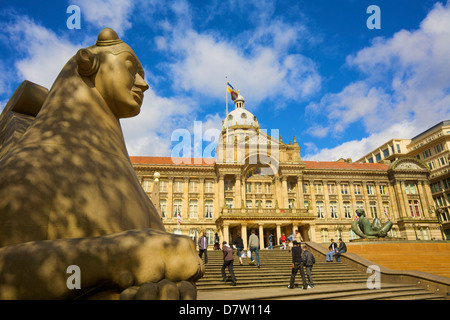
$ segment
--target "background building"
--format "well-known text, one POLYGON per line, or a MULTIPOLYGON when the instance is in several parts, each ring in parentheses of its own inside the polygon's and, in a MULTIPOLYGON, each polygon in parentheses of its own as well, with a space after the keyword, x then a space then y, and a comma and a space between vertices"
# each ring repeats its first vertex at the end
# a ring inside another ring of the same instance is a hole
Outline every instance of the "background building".
MULTIPOLYGON (((350 159, 333 162, 302 161, 299 146, 295 138, 286 144, 280 136, 272 136, 260 128, 256 117, 244 107, 245 99, 239 94, 235 102, 235 109, 224 119, 215 159, 202 159, 159 157, 130 157, 136 172, 146 192, 158 202, 161 210, 161 217, 168 231, 188 235, 195 239, 205 230, 211 244, 217 231, 221 240, 232 241, 240 233, 246 246, 251 229, 259 235, 261 249, 268 246, 268 235, 272 233, 277 244, 282 233, 288 235, 298 229, 304 240, 325 243, 341 237, 345 242, 358 237, 350 230, 350 224, 355 218, 355 210, 363 207, 369 220, 378 217, 383 223, 389 219, 394 223, 390 236, 414 240, 442 239, 442 234, 433 208, 434 204, 429 182, 430 170, 424 162, 416 157, 408 157, 404 155, 391 163, 352 163, 350 159), (157 171, 161 175, 157 184, 159 195, 155 196, 154 175, 157 171)), ((391 140, 389 145, 396 151, 397 140, 391 140)))
POLYGON ((440 227, 445 239, 450 239, 450 145, 450 119, 439 123, 416 136, 411 139, 393 139, 358 160, 358 162, 389 162, 404 157, 415 157, 425 163, 430 170, 429 181, 433 199, 433 204, 430 209, 433 214, 440 220, 440 227))

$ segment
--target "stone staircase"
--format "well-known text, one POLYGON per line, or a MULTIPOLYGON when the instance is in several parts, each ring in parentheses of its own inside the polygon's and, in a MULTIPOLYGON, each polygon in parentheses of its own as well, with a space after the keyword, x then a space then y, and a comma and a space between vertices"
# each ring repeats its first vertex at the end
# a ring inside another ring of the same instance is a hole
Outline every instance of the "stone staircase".
MULTIPOLYGON (((365 274, 342 263, 327 263, 324 256, 315 256, 316 261, 311 274, 316 288, 305 290, 300 288, 292 290, 287 289, 291 273, 291 255, 288 250, 260 250, 260 268, 250 265, 250 258, 243 258, 244 265, 240 266, 235 252, 234 259, 234 270, 238 286, 232 287, 230 282, 222 282, 221 269, 223 262, 223 256, 222 251, 208 250, 208 262, 205 269, 205 275, 196 283, 198 291, 199 299, 231 299, 235 300, 244 299, 268 299, 272 300, 309 299, 356 299, 360 300, 371 299, 443 299, 445 298, 417 286, 404 284, 382 284, 381 289, 371 290, 367 288, 367 281, 369 274, 365 274)), ((301 283, 301 276, 297 273, 296 284, 301 283)), ((229 276, 228 270, 226 269, 227 276, 229 276)))

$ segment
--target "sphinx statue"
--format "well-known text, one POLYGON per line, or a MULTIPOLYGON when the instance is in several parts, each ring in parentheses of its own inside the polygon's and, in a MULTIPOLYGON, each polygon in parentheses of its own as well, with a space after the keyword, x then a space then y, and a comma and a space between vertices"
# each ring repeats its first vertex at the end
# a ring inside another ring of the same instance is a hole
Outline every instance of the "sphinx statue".
POLYGON ((386 237, 391 228, 393 224, 390 220, 383 224, 381 222, 379 218, 375 218, 371 224, 368 218, 366 218, 365 211, 362 209, 357 209, 356 213, 358 217, 358 221, 353 221, 351 224, 351 228, 356 234, 362 238, 369 238, 369 239, 386 237))
POLYGON ((106 28, 99 33, 96 44, 79 50, 65 65, 49 91, 27 82, 20 86, 6 106, 0 119, 0 299, 68 299, 80 297, 88 298, 94 294, 111 293, 107 298, 118 298, 123 291, 122 298, 189 299, 196 297, 195 281, 204 274, 204 266, 195 251, 195 247, 190 238, 166 232, 158 212, 141 186, 130 161, 119 120, 139 114, 147 84, 141 63, 130 46, 122 41, 114 30, 106 28), (67 269, 72 264, 81 269, 81 289, 73 290, 66 287, 67 269))

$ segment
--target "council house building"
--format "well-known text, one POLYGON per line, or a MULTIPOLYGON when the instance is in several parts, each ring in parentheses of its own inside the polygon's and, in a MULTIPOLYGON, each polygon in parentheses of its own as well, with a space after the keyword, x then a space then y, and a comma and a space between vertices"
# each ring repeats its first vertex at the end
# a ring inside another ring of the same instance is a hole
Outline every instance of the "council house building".
POLYGON ((274 136, 260 128, 256 116, 244 108, 245 99, 239 94, 235 101, 235 109, 228 113, 223 123, 215 159, 202 159, 159 157, 131 156, 131 161, 144 189, 160 210, 161 218, 168 232, 179 233, 196 239, 205 231, 209 242, 213 244, 215 232, 223 240, 231 242, 240 234, 246 247, 251 230, 255 230, 260 240, 260 248, 268 247, 268 236, 272 233, 277 245, 281 235, 299 231, 304 241, 327 243, 332 238, 347 241, 358 238, 349 226, 355 219, 355 210, 362 207, 370 221, 376 217, 384 222, 390 219, 394 225, 388 236, 411 240, 443 239, 437 217, 433 211, 434 205, 430 184, 430 169, 422 160, 415 157, 402 156, 390 163, 352 162, 350 158, 336 161, 302 161, 299 145, 294 136, 292 141, 284 142, 281 136, 274 136))

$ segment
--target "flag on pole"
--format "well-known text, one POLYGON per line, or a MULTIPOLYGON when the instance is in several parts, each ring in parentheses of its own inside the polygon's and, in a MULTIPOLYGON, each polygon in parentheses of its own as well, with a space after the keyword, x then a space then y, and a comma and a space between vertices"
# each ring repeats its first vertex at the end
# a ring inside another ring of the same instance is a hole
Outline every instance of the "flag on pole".
POLYGON ((235 90, 229 82, 227 82, 227 91, 230 92, 232 100, 235 101, 237 99, 238 95, 237 91, 235 90))
POLYGON ((178 230, 180 230, 181 220, 181 216, 179 208, 177 208, 177 218, 178 230))
POLYGON ((358 221, 359 221, 359 218, 357 213, 356 212, 355 210, 355 220, 358 221))
POLYGON ((386 209, 384 206, 383 211, 384 209, 384 213, 388 220, 390 221, 390 217, 386 211, 386 209))

